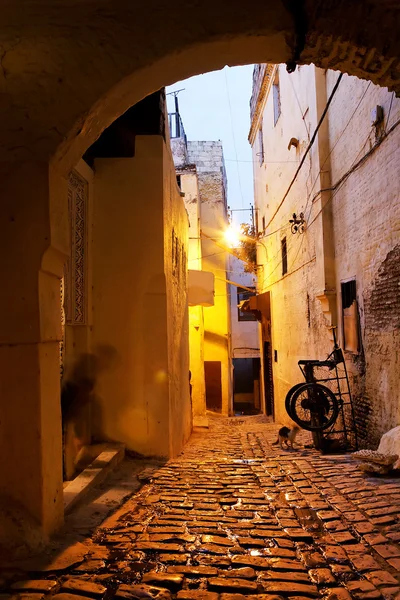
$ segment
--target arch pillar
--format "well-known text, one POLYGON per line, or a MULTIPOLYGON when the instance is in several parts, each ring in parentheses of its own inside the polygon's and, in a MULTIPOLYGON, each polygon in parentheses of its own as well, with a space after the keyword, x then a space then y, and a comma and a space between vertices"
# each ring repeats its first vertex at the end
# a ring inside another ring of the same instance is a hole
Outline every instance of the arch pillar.
POLYGON ((29 547, 38 545, 63 523, 62 451, 59 348, 61 327, 60 279, 68 247, 67 226, 67 183, 44 163, 31 162, 15 166, 9 170, 3 169, 1 222, 0 257, 0 502, 0 529, 5 533, 0 542, 0 551, 17 549, 21 554, 29 547))

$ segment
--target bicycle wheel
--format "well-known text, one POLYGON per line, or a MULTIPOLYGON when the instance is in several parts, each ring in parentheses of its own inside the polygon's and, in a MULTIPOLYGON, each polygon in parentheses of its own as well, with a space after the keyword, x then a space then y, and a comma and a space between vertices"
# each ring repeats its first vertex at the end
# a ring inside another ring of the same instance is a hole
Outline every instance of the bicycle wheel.
POLYGON ((292 418, 291 412, 291 408, 290 404, 294 393, 299 387, 303 386, 305 382, 304 381, 297 384, 296 384, 291 388, 289 390, 286 396, 285 401, 285 408, 287 413, 290 418, 292 418))
POLYGON ((304 383, 293 394, 290 403, 290 414, 292 419, 302 428, 309 431, 322 431, 330 427, 337 419, 339 412, 339 404, 335 395, 329 388, 318 383, 304 383))

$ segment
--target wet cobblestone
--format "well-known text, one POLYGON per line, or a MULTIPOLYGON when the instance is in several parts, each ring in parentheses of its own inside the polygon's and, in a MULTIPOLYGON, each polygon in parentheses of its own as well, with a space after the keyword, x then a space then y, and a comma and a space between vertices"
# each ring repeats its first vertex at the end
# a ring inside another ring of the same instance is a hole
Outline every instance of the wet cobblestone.
MULTIPOLYGON (((67 560, 61 570, 50 563, 28 573, 14 573, 1 590, 1 600, 78 600, 82 598, 128 600, 139 599, 180 600, 240 600, 244 598, 263 600, 310 600, 315 597, 330 600, 400 600, 400 481, 366 477, 347 456, 322 456, 312 450, 283 451, 271 444, 276 438, 276 427, 259 418, 213 419, 209 432, 194 435, 181 456, 155 471, 148 471, 140 478, 147 483, 89 537, 79 544, 79 561, 67 560)), ((300 440, 306 441, 306 433, 301 433, 300 440)))

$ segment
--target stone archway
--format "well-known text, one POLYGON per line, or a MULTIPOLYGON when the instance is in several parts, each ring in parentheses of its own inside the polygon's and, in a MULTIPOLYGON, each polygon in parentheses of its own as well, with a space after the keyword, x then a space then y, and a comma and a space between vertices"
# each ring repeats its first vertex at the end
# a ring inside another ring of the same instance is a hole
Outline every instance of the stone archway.
POLYGON ((141 6, 126 0, 104 2, 98 6, 93 2, 56 3, 49 1, 40 5, 9 3, 2 11, 0 74, 3 83, 0 164, 2 176, 2 228, 0 262, 2 285, 0 324, 0 376, 2 393, 5 398, 4 419, 0 419, 0 452, 3 458, 2 487, 14 498, 27 505, 45 533, 51 533, 62 521, 61 460, 51 460, 59 448, 59 409, 58 350, 60 314, 59 287, 63 264, 68 254, 68 230, 66 176, 87 149, 108 125, 140 99, 163 86, 196 74, 230 65, 260 62, 314 63, 320 67, 338 69, 400 92, 400 41, 397 34, 400 17, 400 2, 393 0, 348 1, 324 2, 320 0, 244 1, 207 0, 203 2, 179 0, 167 4, 162 0, 150 0, 141 6), (24 479, 14 467, 13 451, 26 475, 24 479), (19 378, 22 369, 25 377, 23 385, 19 378))
POLYGON ((32 1, 21 11, 11 2, 3 9, 1 38, 1 72, 4 88, 1 135, 3 152, 0 156, 0 163, 54 158, 54 163, 65 175, 104 128, 134 103, 162 86, 193 75, 231 65, 259 62, 285 62, 314 63, 320 67, 338 69, 396 90, 400 90, 400 42, 397 35, 400 16, 400 2, 394 0, 359 2, 307 0, 300 2, 289 0, 244 3, 240 1, 210 0, 199 3, 179 0, 166 4, 161 0, 152 0, 142 5, 124 0, 101 3, 76 2, 71 10, 69 3, 40 2, 40 8, 32 1))

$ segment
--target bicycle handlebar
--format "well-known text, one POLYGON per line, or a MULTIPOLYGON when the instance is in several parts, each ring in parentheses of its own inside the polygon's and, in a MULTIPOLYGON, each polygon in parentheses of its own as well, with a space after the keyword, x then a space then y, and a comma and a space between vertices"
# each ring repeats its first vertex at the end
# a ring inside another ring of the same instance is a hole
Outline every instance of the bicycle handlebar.
POLYGON ((336 361, 332 360, 318 361, 320 360, 299 360, 298 363, 299 366, 304 365, 308 365, 326 367, 333 368, 337 365, 336 361))

